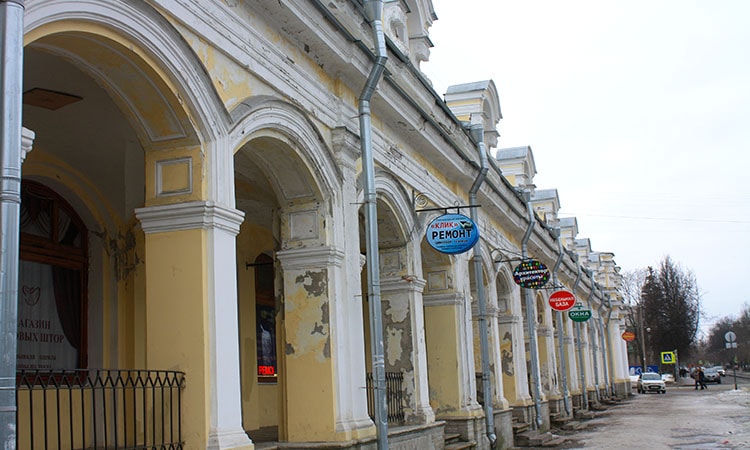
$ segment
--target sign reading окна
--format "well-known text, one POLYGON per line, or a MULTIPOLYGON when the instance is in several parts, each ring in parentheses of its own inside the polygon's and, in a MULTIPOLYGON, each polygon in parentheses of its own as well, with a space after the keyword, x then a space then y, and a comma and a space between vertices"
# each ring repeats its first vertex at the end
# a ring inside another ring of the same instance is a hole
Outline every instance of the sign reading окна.
POLYGON ((552 293, 549 298, 549 304, 553 310, 562 312, 566 311, 570 309, 575 305, 576 301, 575 295, 566 290, 559 290, 552 293))

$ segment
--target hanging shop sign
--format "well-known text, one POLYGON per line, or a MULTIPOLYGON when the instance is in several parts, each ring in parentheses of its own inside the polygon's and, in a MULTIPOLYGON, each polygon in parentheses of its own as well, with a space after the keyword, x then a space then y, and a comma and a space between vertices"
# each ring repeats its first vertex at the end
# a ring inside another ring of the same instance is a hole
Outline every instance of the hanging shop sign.
POLYGON ((635 340, 636 336, 635 333, 628 331, 624 331, 621 336, 623 340, 630 342, 635 340))
POLYGON ((460 214, 445 214, 436 218, 428 225, 426 235, 428 243, 436 250, 442 253, 451 254, 456 254, 463 253, 471 249, 478 242, 479 236, 478 226, 468 217, 460 214))
POLYGON ((553 310, 563 312, 569 310, 575 306, 576 300, 575 296, 571 292, 564 290, 559 290, 552 293, 549 298, 549 304, 553 310))
POLYGON ((571 320, 575 322, 584 322, 590 319, 592 315, 591 310, 587 309, 584 309, 583 304, 579 302, 575 306, 574 308, 568 311, 568 315, 571 320))
POLYGON ((516 284, 524 288, 539 289, 550 279, 550 272, 544 264, 536 260, 524 260, 513 271, 514 280, 516 284))

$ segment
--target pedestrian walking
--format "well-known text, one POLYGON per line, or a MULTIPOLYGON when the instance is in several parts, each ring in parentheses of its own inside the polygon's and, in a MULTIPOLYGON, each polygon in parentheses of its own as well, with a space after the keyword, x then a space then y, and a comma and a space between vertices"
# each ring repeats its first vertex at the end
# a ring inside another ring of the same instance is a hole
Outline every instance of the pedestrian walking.
POLYGON ((707 389, 706 378, 702 367, 700 367, 699 370, 699 378, 698 378, 701 390, 706 389, 707 389))

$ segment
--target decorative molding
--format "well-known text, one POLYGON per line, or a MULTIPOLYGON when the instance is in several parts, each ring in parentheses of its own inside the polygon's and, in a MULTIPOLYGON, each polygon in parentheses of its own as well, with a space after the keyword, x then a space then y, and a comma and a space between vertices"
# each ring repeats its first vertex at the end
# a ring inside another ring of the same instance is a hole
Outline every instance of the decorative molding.
POLYGON ((25 127, 22 127, 21 146, 21 162, 23 163, 27 154, 32 150, 33 142, 35 138, 35 132, 25 127))
POLYGON ((157 161, 155 162, 156 192, 156 198, 166 197, 193 193, 193 166, 191 157, 183 157, 174 159, 157 161), (186 166, 187 174, 186 185, 175 189, 170 190, 164 188, 165 171, 170 169, 174 170, 179 165, 186 166))
POLYGON ((135 210, 136 217, 141 223, 142 228, 146 234, 199 229, 210 229, 214 228, 238 234, 240 225, 244 219, 244 213, 238 210, 217 205, 212 202, 191 202, 158 206, 141 208, 135 210))
POLYGON ((425 280, 421 279, 415 275, 406 275, 399 277, 390 277, 381 279, 381 283, 380 285, 382 293, 393 293, 410 291, 417 292, 423 292, 426 284, 425 280))
POLYGON ((290 240, 316 239, 319 237, 318 221, 317 216, 317 211, 313 210, 308 210, 304 211, 301 211, 289 213, 290 240))
POLYGON ((342 267, 345 259, 345 254, 337 248, 331 247, 317 247, 313 248, 307 248, 283 250, 276 252, 276 257, 281 263, 283 270, 300 270, 331 266, 342 267))
POLYGON ((423 295, 423 303, 425 307, 432 306, 440 306, 459 305, 463 303, 464 299, 463 294, 455 292, 451 292, 446 294, 429 294, 423 295))

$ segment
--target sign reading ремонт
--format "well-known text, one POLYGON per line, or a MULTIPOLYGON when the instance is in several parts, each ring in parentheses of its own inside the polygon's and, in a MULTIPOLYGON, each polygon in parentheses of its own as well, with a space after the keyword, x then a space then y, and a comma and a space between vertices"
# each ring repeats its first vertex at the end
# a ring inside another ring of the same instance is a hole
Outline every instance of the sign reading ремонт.
POLYGON ((442 253, 451 254, 456 254, 463 253, 471 249, 478 242, 479 236, 478 226, 468 217, 460 214, 445 214, 436 218, 427 226, 426 237, 429 244, 436 250, 442 253))

